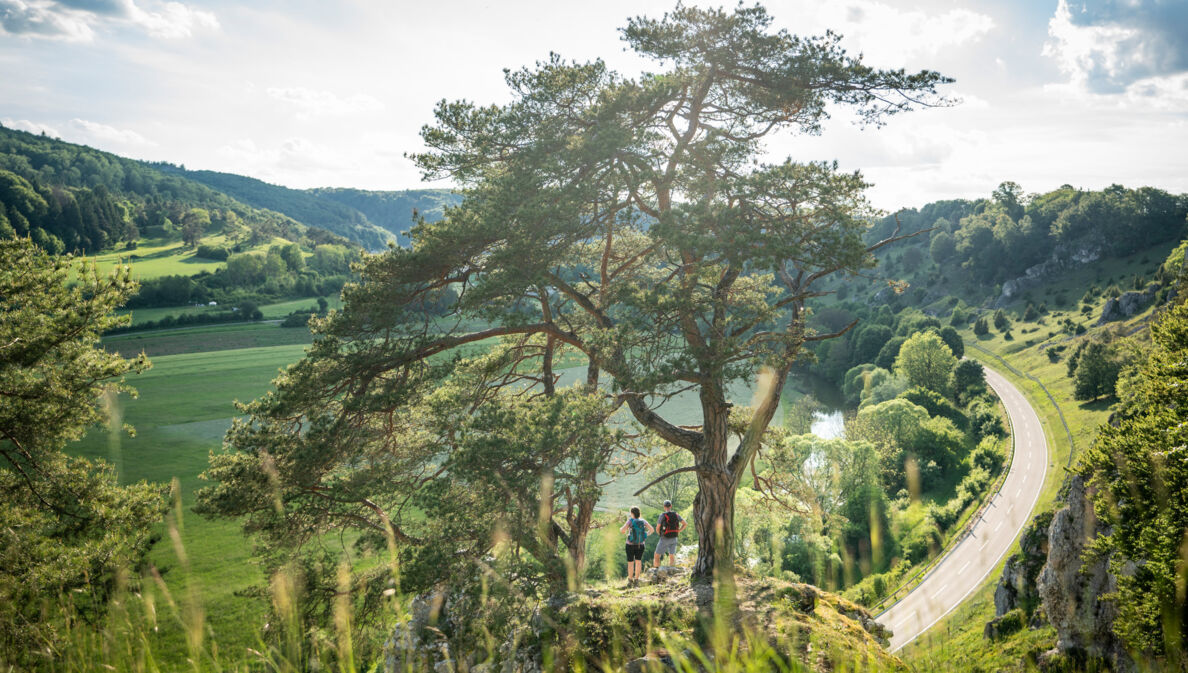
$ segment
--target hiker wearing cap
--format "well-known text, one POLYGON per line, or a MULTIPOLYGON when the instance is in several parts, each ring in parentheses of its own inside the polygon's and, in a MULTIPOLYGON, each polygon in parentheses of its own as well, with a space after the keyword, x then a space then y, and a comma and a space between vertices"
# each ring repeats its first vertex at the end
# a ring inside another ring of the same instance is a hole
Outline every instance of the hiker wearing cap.
POLYGON ((662 556, 668 553, 670 565, 675 565, 675 554, 677 547, 679 533, 684 530, 687 525, 686 521, 676 512, 672 510, 672 504, 670 500, 664 500, 664 512, 660 515, 656 529, 659 534, 660 538, 655 550, 654 561, 654 567, 659 568, 662 556))

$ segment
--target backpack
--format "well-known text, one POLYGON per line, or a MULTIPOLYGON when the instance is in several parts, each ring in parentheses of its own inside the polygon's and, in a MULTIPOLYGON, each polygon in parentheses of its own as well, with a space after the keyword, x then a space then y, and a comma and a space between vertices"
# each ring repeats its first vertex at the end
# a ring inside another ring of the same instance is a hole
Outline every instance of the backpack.
POLYGON ((680 517, 675 511, 669 511, 662 514, 660 522, 660 531, 662 536, 666 538, 673 538, 678 537, 680 525, 680 517))
POLYGON ((643 519, 630 519, 630 528, 628 534, 628 544, 643 544, 647 536, 643 519))

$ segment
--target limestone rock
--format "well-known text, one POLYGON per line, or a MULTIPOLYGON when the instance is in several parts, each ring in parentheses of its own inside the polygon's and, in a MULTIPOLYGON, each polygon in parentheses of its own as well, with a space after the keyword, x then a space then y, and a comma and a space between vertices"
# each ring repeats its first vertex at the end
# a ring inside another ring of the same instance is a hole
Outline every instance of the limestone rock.
POLYGON ((1086 565, 1083 560, 1083 552, 1095 536, 1109 531, 1100 530, 1083 478, 1077 475, 1070 481, 1065 507, 1055 512, 1048 532, 1049 550, 1047 562, 1041 571, 1037 583, 1037 589, 1049 621, 1057 631, 1057 649, 1062 652, 1110 660, 1114 671, 1134 670, 1134 665, 1111 627, 1118 611, 1113 602, 1099 600, 1100 596, 1115 591, 1117 579, 1109 572, 1108 559, 1097 559, 1086 565))
POLYGON ((1152 285, 1143 291, 1131 291, 1122 294, 1118 297, 1109 299, 1104 305, 1097 325, 1101 325, 1130 317, 1139 313, 1154 300, 1158 286, 1152 285))
POLYGON ((1048 530, 1052 517, 1052 513, 1041 513, 1034 518, 1025 529, 1020 542, 1020 551, 1008 558, 994 594, 995 618, 1001 617, 1008 612, 1017 608, 1021 608, 1028 612, 1034 611, 1039 601, 1036 585, 1036 580, 1041 568, 1047 560, 1048 548, 1048 530))

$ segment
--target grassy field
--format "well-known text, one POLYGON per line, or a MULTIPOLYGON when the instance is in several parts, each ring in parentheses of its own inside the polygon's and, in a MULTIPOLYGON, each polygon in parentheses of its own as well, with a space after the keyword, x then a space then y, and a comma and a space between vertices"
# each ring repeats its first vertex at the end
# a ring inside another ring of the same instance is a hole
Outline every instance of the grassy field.
POLYGON ((224 266, 225 262, 197 257, 179 241, 163 241, 155 239, 141 240, 136 249, 111 252, 80 258, 97 263, 100 271, 106 273, 118 265, 127 264, 132 266, 134 278, 143 280, 168 275, 181 275, 190 276, 206 271, 212 272, 224 266))
POLYGON ((143 351, 151 357, 203 353, 282 346, 296 347, 294 359, 300 357, 301 347, 312 343, 312 336, 307 328, 283 328, 274 323, 230 323, 215 325, 165 329, 124 334, 105 338, 104 343, 109 350, 118 351, 127 358, 143 351))
MULTIPOLYGON (((118 405, 124 421, 136 427, 136 437, 96 429, 70 449, 77 454, 105 459, 115 464, 124 482, 179 480, 184 513, 192 504, 192 493, 199 484, 198 474, 206 468, 209 452, 217 449, 234 413, 234 400, 250 400, 264 393, 279 369, 301 357, 304 345, 292 344, 158 356, 153 358, 153 368, 128 380, 140 392, 137 400, 122 395, 118 405)), ((264 605, 257 600, 236 594, 261 579, 250 546, 234 522, 212 522, 191 514, 183 514, 182 538, 194 573, 188 576, 182 571, 167 537, 152 550, 151 563, 165 571, 166 582, 175 596, 184 594, 192 581, 205 602, 210 628, 222 647, 240 651, 253 645, 264 614, 264 605)), ((186 650, 180 625, 162 621, 159 652, 176 654, 182 664, 186 650)), ((189 334, 194 343, 211 341, 210 335, 189 334)), ((269 326, 274 332, 303 332, 269 326)))
MULTIPOLYGON (((137 325, 152 321, 157 321, 167 316, 196 315, 208 313, 215 313, 228 310, 227 306, 188 305, 172 307, 144 308, 121 311, 132 315, 132 324, 137 325)), ((258 306, 265 319, 282 319, 294 311, 317 308, 317 297, 308 297, 258 306)), ((339 296, 326 297, 330 309, 341 309, 342 303, 339 296)))
MULTIPOLYGON (((192 276, 205 271, 212 272, 225 266, 225 262, 198 257, 179 240, 151 239, 141 239, 135 249, 106 252, 98 255, 79 257, 79 261, 94 261, 101 272, 108 272, 119 264, 132 265, 134 279, 143 280, 170 275, 192 276)), ((221 235, 203 237, 201 244, 218 245, 225 243, 225 237, 221 235)), ((250 250, 264 250, 274 243, 288 244, 287 239, 275 238, 271 241, 255 246, 250 250)))

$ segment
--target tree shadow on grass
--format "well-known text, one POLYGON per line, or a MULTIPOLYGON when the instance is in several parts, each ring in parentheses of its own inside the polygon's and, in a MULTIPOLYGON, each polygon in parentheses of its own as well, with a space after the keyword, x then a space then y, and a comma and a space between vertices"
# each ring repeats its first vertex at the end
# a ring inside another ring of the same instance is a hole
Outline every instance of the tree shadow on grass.
POLYGON ((1086 411, 1107 411, 1114 402, 1116 402, 1116 397, 1112 396, 1108 396, 1094 400, 1083 402, 1079 405, 1079 408, 1086 411))

